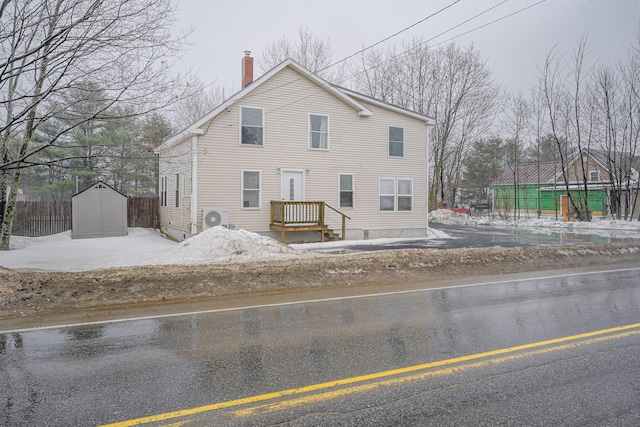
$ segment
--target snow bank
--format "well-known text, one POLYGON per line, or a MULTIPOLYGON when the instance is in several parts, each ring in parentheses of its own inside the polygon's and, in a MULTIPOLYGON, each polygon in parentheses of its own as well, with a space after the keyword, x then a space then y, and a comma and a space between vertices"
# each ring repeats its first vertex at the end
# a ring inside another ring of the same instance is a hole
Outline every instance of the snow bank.
POLYGON ((278 242, 274 239, 245 230, 232 230, 220 226, 207 229, 196 235, 182 242, 167 255, 164 263, 197 264, 227 262, 241 262, 279 258, 296 257, 301 256, 300 252, 278 242))
POLYGON ((468 224, 475 225, 477 221, 471 218, 466 214, 460 214, 455 212, 451 210, 441 209, 437 209, 439 210, 430 211, 428 216, 429 220, 435 223, 453 224, 466 225, 468 224))

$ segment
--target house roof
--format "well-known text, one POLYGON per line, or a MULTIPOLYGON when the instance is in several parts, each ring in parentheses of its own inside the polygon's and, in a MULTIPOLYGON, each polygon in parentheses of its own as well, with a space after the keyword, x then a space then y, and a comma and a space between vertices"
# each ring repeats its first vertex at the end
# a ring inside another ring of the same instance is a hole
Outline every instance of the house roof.
POLYGON ((213 110, 186 128, 170 137, 154 151, 158 153, 180 142, 189 136, 205 134, 205 130, 200 128, 205 124, 229 108, 236 102, 255 90, 284 68, 289 67, 300 73, 303 77, 312 81, 357 111, 360 116, 371 116, 373 112, 360 102, 363 101, 421 120, 428 124, 435 124, 435 119, 380 101, 357 92, 334 85, 326 81, 293 60, 287 59, 223 102, 213 110))
POLYGON ((640 156, 632 156, 628 153, 622 152, 617 152, 613 159, 610 159, 608 152, 601 150, 590 150, 589 155, 605 169, 609 170, 608 165, 612 164, 614 166, 626 172, 630 173, 632 177, 635 176, 640 168, 640 156))
MULTIPOLYGON (((538 182, 538 168, 537 163, 524 163, 517 166, 517 184, 552 183, 561 179, 562 168, 561 167, 561 162, 552 162, 540 162, 540 177, 538 182)), ((604 169, 608 171, 609 155, 606 151, 600 150, 589 150, 588 154, 591 161, 595 162, 604 169)), ((512 168, 508 168, 492 183, 495 185, 509 185, 514 183, 514 173, 512 168)), ((637 166, 640 165, 640 157, 636 156, 631 159, 631 166, 630 171, 632 179, 636 179, 638 169, 637 166)), ((629 156, 623 153, 618 160, 627 163, 629 162, 629 156)), ((572 165, 580 158, 577 154, 568 164, 572 165)))
MULTIPOLYGON (((538 163, 525 163, 517 165, 517 183, 521 184, 548 183, 552 183, 557 174, 561 172, 561 167, 559 162, 539 162, 539 179, 538 176, 538 163)), ((492 183, 495 185, 508 185, 514 183, 514 172, 512 168, 508 168, 492 183)))

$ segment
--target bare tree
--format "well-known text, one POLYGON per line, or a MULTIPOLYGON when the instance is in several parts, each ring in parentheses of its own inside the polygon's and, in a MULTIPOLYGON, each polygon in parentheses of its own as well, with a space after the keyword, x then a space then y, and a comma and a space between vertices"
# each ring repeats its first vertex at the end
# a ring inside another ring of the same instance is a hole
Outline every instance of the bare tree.
POLYGON ((516 96, 510 95, 506 95, 506 106, 502 121, 502 125, 507 136, 506 167, 512 172, 514 193, 513 194, 513 210, 514 218, 519 218, 521 213, 523 196, 520 192, 520 174, 519 169, 524 157, 525 152, 526 136, 530 122, 531 116, 531 107, 521 94, 516 96))
POLYGON ((415 39, 402 45, 402 52, 397 55, 395 47, 384 53, 375 50, 367 54, 366 59, 361 61, 364 69, 355 75, 353 82, 355 89, 389 102, 435 118, 436 123, 429 152, 431 169, 429 200, 432 208, 445 201, 455 202, 462 177, 463 166, 468 155, 471 144, 479 140, 488 129, 495 117, 497 92, 489 71, 479 54, 473 47, 463 49, 452 44, 436 49, 430 49, 421 40, 415 39))
MULTIPOLYGON (((50 147, 55 147, 59 138, 116 105, 127 114, 142 114, 162 108, 183 96, 184 89, 169 73, 171 62, 182 48, 184 35, 173 37, 170 30, 173 23, 174 9, 170 0, 4 0, 0 6, 0 45, 3 55, 0 59, 0 196, 3 204, 0 210, 0 250, 8 249, 14 210, 22 169, 43 163, 37 159, 37 154, 50 147), (89 116, 78 116, 46 139, 34 139, 35 132, 60 112, 58 100, 67 92, 86 81, 99 82, 103 107, 89 116)), ((52 159, 47 165, 54 166, 62 159, 52 159)))
POLYGON ((333 50, 329 39, 325 40, 316 38, 309 29, 300 27, 298 31, 298 38, 293 44, 284 36, 268 45, 262 55, 259 67, 260 72, 264 73, 287 59, 293 59, 305 68, 326 80, 333 83, 340 84, 345 76, 343 64, 332 65, 333 50))
POLYGON ((586 103, 587 85, 586 80, 593 68, 588 64, 587 45, 586 35, 578 41, 572 63, 567 64, 563 55, 552 49, 546 56, 542 71, 541 82, 544 99, 552 134, 557 146, 560 162, 560 167, 571 213, 580 221, 591 221, 591 215, 589 208, 588 174, 590 158, 589 153, 590 147, 593 137, 593 111, 588 108, 586 103), (571 181, 580 183, 582 191, 573 191, 571 181), (564 145, 564 137, 569 143, 564 145), (573 168, 568 167, 573 164, 573 168))
POLYGON ((208 85, 196 78, 190 85, 190 95, 184 97, 179 100, 172 109, 173 124, 178 131, 187 127, 210 112, 225 100, 225 92, 224 88, 219 87, 214 84, 208 85))
POLYGON ((637 220, 640 220, 640 33, 638 33, 636 44, 630 51, 626 64, 620 64, 618 68, 622 76, 622 89, 621 113, 624 117, 624 125, 622 138, 625 146, 628 151, 629 163, 629 169, 626 178, 626 184, 629 191, 630 219, 637 213, 637 220), (632 180, 635 180, 635 186, 632 188, 632 180))

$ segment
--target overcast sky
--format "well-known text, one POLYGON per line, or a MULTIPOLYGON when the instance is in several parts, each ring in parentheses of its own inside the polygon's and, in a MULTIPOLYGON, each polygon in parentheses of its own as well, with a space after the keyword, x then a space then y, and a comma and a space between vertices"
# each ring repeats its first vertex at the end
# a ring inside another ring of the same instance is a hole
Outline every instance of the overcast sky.
MULTIPOLYGON (((203 82, 238 91, 240 84, 240 63, 244 50, 250 50, 257 62, 268 44, 284 36, 294 42, 300 27, 305 27, 318 38, 331 40, 335 61, 344 58, 401 30, 452 4, 455 0, 328 0, 319 1, 293 0, 229 0, 225 1, 177 0, 178 18, 176 29, 194 28, 189 40, 191 45, 181 64, 181 69, 193 69, 203 82)), ((635 42, 640 23, 640 0, 547 0, 535 5, 540 0, 462 0, 444 11, 380 45, 384 47, 417 37, 428 40, 485 10, 503 3, 489 12, 431 41, 433 45, 532 5, 529 9, 455 39, 455 43, 461 46, 475 45, 488 64, 496 81, 513 91, 527 92, 536 79, 538 66, 548 50, 558 43, 561 50, 571 51, 581 35, 589 31, 589 41, 594 57, 613 62, 626 57, 629 47, 635 42)))

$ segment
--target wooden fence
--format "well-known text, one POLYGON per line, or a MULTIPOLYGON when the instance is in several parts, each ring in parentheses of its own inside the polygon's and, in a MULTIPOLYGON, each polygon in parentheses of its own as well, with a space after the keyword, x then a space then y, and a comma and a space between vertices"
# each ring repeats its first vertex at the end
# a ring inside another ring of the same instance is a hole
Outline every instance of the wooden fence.
MULTIPOLYGON (((72 204, 70 199, 60 201, 17 201, 12 230, 12 235, 20 236, 35 237, 49 235, 71 230, 72 226, 72 204)), ((129 196, 128 201, 128 227, 159 228, 159 212, 158 197, 143 197, 129 196)))
POLYGON ((153 197, 144 197, 130 196, 128 199, 128 227, 138 227, 159 229, 160 225, 159 214, 159 199, 157 196, 153 197))
POLYGON ((53 201, 17 201, 16 205, 12 227, 12 234, 19 236, 37 237, 54 234, 66 231, 71 229, 72 223, 71 200, 57 200, 53 201))

